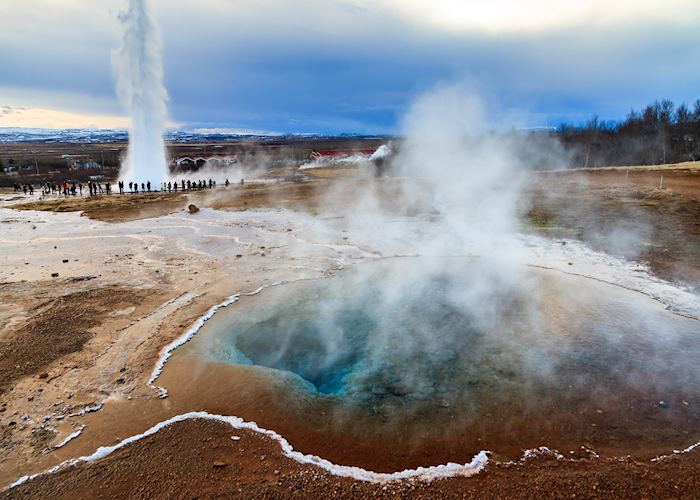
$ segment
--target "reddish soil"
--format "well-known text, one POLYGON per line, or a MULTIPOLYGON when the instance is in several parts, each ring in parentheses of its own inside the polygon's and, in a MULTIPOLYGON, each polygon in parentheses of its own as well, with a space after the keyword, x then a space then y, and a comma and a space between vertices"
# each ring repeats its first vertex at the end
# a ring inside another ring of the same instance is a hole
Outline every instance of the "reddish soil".
POLYGON ((66 197, 49 200, 35 200, 12 206, 19 210, 32 210, 62 212, 73 212, 80 211, 92 219, 108 222, 121 222, 130 220, 161 216, 184 207, 186 198, 184 194, 166 193, 153 193, 149 194, 130 194, 120 195, 116 194, 100 196, 66 197))
POLYGON ((249 431, 237 431, 223 423, 191 420, 175 424, 155 434, 130 445, 97 462, 80 464, 51 475, 46 475, 4 493, 5 498, 53 498, 57 499, 90 498, 136 499, 141 498, 496 498, 696 498, 700 482, 700 454, 695 452, 657 462, 607 461, 599 459, 583 459, 573 462, 546 457, 537 458, 518 465, 491 465, 477 476, 423 482, 406 481, 377 484, 337 477, 313 466, 303 465, 282 455, 278 444, 249 431))
MULTIPOLYGON (((278 443, 251 433, 235 431, 217 422, 189 421, 172 426, 92 464, 81 464, 51 475, 43 476, 2 494, 8 498, 192 498, 196 497, 285 498, 390 498, 414 497, 425 498, 697 498, 700 485, 700 450, 656 463, 597 459, 583 459, 573 462, 542 458, 511 466, 491 466, 477 476, 424 483, 405 482, 377 485, 335 477, 315 467, 301 465, 281 455, 278 443), (241 441, 232 441, 231 435, 241 436, 241 441)), ((691 171, 631 172, 617 171, 541 175, 528 190, 524 208, 531 228, 544 234, 577 238, 603 250, 645 261, 662 277, 700 287, 700 173, 691 171), (664 189, 659 189, 660 175, 664 175, 664 189)), ((20 378, 41 374, 46 365, 84 347, 103 313, 141 302, 144 298, 108 288, 67 295, 50 303, 38 301, 29 319, 0 339, 0 388, 11 387, 20 378)), ((83 210, 92 218, 113 221, 157 215, 187 206, 183 195, 113 196, 108 199, 72 200, 24 205, 24 209, 83 210)), ((326 180, 315 184, 286 184, 279 187, 234 187, 243 194, 221 202, 216 192, 193 195, 194 203, 217 208, 240 209, 268 206, 312 210, 323 200, 326 180)), ((2 288, 1 301, 12 301, 10 290, 2 288)))

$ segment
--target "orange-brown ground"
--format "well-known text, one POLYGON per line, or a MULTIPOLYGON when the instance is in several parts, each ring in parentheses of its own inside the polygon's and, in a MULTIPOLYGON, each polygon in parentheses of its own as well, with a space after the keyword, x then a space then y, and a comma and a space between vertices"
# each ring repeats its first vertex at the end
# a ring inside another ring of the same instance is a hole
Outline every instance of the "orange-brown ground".
POLYGON ((6 493, 6 498, 120 498, 357 498, 510 498, 521 499, 544 498, 696 498, 700 482, 700 451, 654 463, 584 459, 572 462, 547 457, 537 458, 519 465, 492 465, 477 476, 434 481, 430 483, 408 481, 374 484, 334 476, 320 469, 299 463, 282 455, 277 443, 249 431, 240 431, 218 422, 191 420, 175 424, 118 451, 107 458, 94 463, 75 466, 54 474, 40 477, 6 493))
MULTIPOLYGON (((3 494, 13 498, 153 497, 176 498, 228 496, 251 497, 391 497, 594 498, 599 497, 696 498, 700 480, 698 451, 654 464, 596 460, 569 462, 539 459, 522 465, 492 466, 476 477, 438 481, 429 484, 409 482, 375 485, 335 477, 282 457, 277 444, 259 436, 231 430, 223 424, 202 421, 180 423, 125 448, 106 459, 42 477, 3 494), (232 434, 243 436, 240 442, 230 440, 232 434)), ((3 326, 0 330, 0 348, 12 354, 0 364, 12 372, 8 390, 0 396, 0 459, 25 446, 41 461, 54 436, 10 430, 23 425, 18 416, 46 400, 45 406, 66 394, 74 380, 84 380, 73 400, 78 408, 115 391, 124 396, 154 397, 136 389, 148 375, 158 351, 191 324, 193 320, 226 295, 222 287, 216 290, 216 264, 177 259, 155 264, 140 256, 132 257, 116 252, 103 269, 93 263, 94 274, 137 269, 140 274, 118 282, 105 276, 80 282, 64 278, 59 259, 60 280, 51 279, 48 268, 40 281, 32 276, 0 284, 3 326), (77 314, 63 309, 68 298, 88 310, 79 327, 59 328, 61 317, 77 314), (198 292, 176 307, 163 306, 194 285, 198 292), (103 357, 104 353, 119 348, 130 356, 103 357), (51 345, 33 349, 39 334, 51 345), (26 334, 25 344, 11 345, 11 339, 26 334), (131 332, 144 322, 149 335, 131 332), (113 308, 129 312, 115 316, 105 312, 113 308)), ((648 262, 659 276, 697 286, 700 282, 700 172, 690 169, 655 171, 646 169, 627 173, 623 170, 541 174, 528 187, 523 202, 524 226, 540 233, 579 238, 593 246, 648 262), (616 238, 622 228, 645 237, 636 239, 616 238)), ((312 183, 238 187, 189 195, 146 195, 33 203, 24 209, 60 211, 82 210, 90 218, 107 221, 135 220, 180 210, 192 201, 200 206, 236 210, 270 206, 312 211, 327 200, 328 179, 312 183)), ((1 477, 12 478, 14 471, 6 469, 1 477)))

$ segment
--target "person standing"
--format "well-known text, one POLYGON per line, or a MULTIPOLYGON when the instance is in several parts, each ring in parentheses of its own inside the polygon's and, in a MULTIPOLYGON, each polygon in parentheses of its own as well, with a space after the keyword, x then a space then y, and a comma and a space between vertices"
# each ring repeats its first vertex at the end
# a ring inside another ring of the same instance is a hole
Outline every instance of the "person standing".
POLYGON ((147 181, 146 185, 147 189, 147 192, 151 193, 151 185, 150 181, 147 181))
POLYGON ((79 183, 78 186, 80 196, 82 197, 83 186, 82 183, 79 183))

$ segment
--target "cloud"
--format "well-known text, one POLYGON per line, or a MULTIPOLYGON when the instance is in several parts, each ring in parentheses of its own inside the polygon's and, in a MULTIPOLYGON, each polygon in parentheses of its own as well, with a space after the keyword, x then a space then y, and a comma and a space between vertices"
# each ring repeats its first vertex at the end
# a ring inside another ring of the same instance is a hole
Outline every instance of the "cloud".
MULTIPOLYGON (((668 97, 677 101, 696 99, 700 85, 700 68, 696 63, 696 48, 700 42, 700 9, 695 8, 696 0, 632 0, 572 2, 495 0, 486 3, 469 0, 330 0, 233 2, 225 0, 152 0, 164 40, 166 84, 170 97, 170 116, 191 127, 272 130, 287 132, 357 132, 380 133, 396 131, 398 120, 414 97, 439 82, 470 79, 476 88, 500 103, 524 126, 547 125, 562 119, 583 120, 595 113, 605 118, 617 118, 655 98, 668 97)), ((117 45, 116 14, 123 6, 123 1, 26 0, 1 3, 0 60, 0 93, 6 103, 38 108, 63 109, 85 114, 118 115, 122 113, 115 96, 109 53, 117 45)))
POLYGON ((129 119, 122 116, 98 115, 91 115, 51 109, 17 107, 13 106, 1 106, 0 111, 0 127, 46 128, 55 129, 78 129, 82 128, 103 129, 123 129, 128 127, 129 119))
POLYGON ((681 19, 698 19, 697 1, 693 0, 671 0, 663 2, 656 0, 594 0, 563 2, 559 0, 491 0, 487 2, 480 0, 375 0, 357 0, 363 4, 370 5, 379 5, 397 12, 417 23, 428 23, 462 32, 472 30, 499 33, 515 31, 538 31, 553 29, 599 26, 617 26, 649 21, 660 22, 677 21, 681 19))

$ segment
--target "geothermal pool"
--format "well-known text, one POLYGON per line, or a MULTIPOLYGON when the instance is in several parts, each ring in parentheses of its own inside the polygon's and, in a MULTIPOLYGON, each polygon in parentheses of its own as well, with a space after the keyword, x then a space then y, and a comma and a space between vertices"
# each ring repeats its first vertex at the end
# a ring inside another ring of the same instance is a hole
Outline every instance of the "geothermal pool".
POLYGON ((480 450, 490 450, 496 459, 518 459, 525 449, 547 446, 573 458, 591 453, 651 457, 695 442, 700 434, 700 356, 699 322, 667 311, 661 304, 640 293, 585 277, 523 266, 499 266, 482 259, 446 259, 412 258, 388 260, 351 267, 330 278, 298 282, 266 289, 215 315, 188 345, 176 351, 161 380, 174 399, 213 412, 240 416, 283 434, 296 449, 340 463, 383 471, 455 461, 465 463, 480 450))

